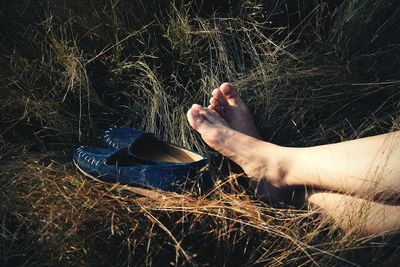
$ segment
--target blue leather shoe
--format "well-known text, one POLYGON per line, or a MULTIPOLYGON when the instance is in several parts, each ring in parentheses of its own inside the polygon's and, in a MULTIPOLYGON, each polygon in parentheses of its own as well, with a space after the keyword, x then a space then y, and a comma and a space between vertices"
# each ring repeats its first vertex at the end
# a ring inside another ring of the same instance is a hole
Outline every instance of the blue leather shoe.
MULTIPOLYGON (((202 171, 207 164, 207 158, 200 155, 194 152, 160 140, 153 134, 129 128, 119 128, 113 127, 106 131, 103 137, 103 141, 109 148, 95 148, 81 147, 74 149, 73 158, 75 164, 81 172, 92 178, 110 182, 115 182, 135 186, 157 188, 169 191, 181 191, 194 183, 193 178, 202 171)), ((209 175, 203 175, 202 182, 205 186, 209 185, 209 175)))
MULTIPOLYGON (((146 162, 132 155, 125 149, 116 150, 113 148, 93 148, 81 146, 73 150, 73 161, 77 168, 85 175, 93 179, 108 182, 117 183, 146 188, 154 188, 167 191, 180 192, 193 186, 195 182, 193 179, 207 164, 207 160, 198 156, 197 160, 194 159, 190 162, 165 162, 161 164, 146 162)), ((187 160, 186 157, 181 159, 187 160)))

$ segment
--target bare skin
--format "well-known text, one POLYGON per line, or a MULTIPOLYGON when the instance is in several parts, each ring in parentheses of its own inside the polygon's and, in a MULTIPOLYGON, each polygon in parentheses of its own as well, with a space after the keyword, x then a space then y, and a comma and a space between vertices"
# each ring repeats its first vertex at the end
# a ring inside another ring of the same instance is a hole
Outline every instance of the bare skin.
POLYGON ((286 178, 287 184, 294 185, 306 185, 350 194, 354 194, 366 198, 385 198, 389 197, 396 198, 400 198, 400 132, 393 132, 385 134, 339 143, 305 148, 289 148, 289 154, 292 159, 289 173, 286 178))
POLYGON ((253 177, 258 180, 263 179, 267 179, 267 177, 274 177, 267 180, 274 186, 279 187, 283 186, 281 179, 283 170, 276 167, 281 164, 276 160, 282 158, 281 152, 278 146, 260 140, 237 131, 229 127, 229 125, 216 111, 194 104, 187 114, 189 123, 194 129, 200 133, 203 139, 209 146, 235 162, 244 170, 247 175, 253 177), (271 154, 266 158, 264 152, 269 150, 271 154))
POLYGON ((261 138, 255 125, 252 116, 248 107, 239 96, 239 95, 230 83, 223 83, 220 87, 213 90, 212 95, 209 102, 210 102, 209 109, 214 110, 226 121, 230 128, 242 133, 253 137, 258 139, 262 139, 261 138))
POLYGON ((384 235, 399 232, 400 230, 400 206, 379 203, 352 196, 336 193, 324 191, 314 193, 310 194, 307 200, 311 205, 319 208, 335 220, 338 225, 349 234, 356 234, 366 236, 384 235))
MULTIPOLYGON (((232 128, 233 122, 231 117, 230 124, 218 113, 218 106, 210 109, 195 104, 188 112, 187 116, 191 126, 198 131, 209 146, 239 164, 247 174, 255 179, 267 179, 269 183, 280 188, 294 186, 309 186, 362 196, 366 194, 373 195, 378 197, 386 193, 395 197, 400 195, 400 143, 400 132, 389 133, 340 143, 310 147, 300 148, 284 147, 260 140, 232 128)), ((253 131, 254 127, 249 127, 245 132, 253 131)), ((237 101, 243 102, 237 95, 237 101)), ((239 117, 239 122, 245 117, 239 117)), ((226 118, 228 114, 223 114, 226 118)))
POLYGON ((326 191, 309 194, 308 202, 322 208, 329 214, 336 219, 343 228, 349 230, 353 229, 347 217, 360 215, 356 211, 364 211, 366 203, 371 208, 366 219, 366 226, 358 232, 371 233, 381 233, 400 229, 400 225, 396 222, 400 220, 400 206, 386 205, 368 201, 372 198, 376 199, 383 196, 396 198, 400 197, 400 139, 400 132, 395 132, 341 143, 305 148, 293 148, 279 146, 259 140, 248 109, 230 84, 224 83, 219 89, 221 93, 215 90, 208 109, 194 104, 187 114, 188 120, 191 126, 200 133, 204 141, 211 147, 240 165, 253 183, 264 186, 257 186, 257 192, 263 192, 268 191, 268 187, 279 188, 302 186, 325 189, 326 191), (333 203, 342 203, 346 208, 335 208, 333 203), (371 216, 380 212, 382 217, 371 216), (242 123, 250 117, 250 122, 242 123), (355 197, 342 194, 347 194, 359 196, 355 197), (342 193, 330 193, 334 191, 342 193))

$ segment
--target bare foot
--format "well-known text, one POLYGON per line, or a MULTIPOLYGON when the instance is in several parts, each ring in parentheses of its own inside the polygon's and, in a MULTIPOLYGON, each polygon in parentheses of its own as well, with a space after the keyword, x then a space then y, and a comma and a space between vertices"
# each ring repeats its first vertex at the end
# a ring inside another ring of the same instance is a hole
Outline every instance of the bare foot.
POLYGON ((281 161, 283 158, 284 152, 280 146, 265 142, 240 132, 231 128, 229 124, 221 117, 217 111, 205 108, 195 103, 190 110, 186 113, 190 126, 200 133, 202 138, 209 146, 235 162, 242 168, 247 175, 252 178, 253 182, 262 181, 278 188, 286 186, 284 180, 286 173, 282 166, 286 166, 281 161))
POLYGON ((236 91, 230 83, 224 83, 218 88, 213 90, 212 95, 210 102, 209 109, 217 111, 220 116, 226 121, 230 128, 245 134, 249 135, 258 139, 261 139, 253 120, 250 112, 247 106, 239 96, 236 91))

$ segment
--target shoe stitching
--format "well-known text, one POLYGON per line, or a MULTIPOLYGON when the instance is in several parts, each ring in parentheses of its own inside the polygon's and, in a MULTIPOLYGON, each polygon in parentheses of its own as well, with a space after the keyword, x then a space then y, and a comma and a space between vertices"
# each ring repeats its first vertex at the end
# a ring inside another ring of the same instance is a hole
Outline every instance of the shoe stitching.
POLYGON ((95 159, 93 156, 92 156, 81 150, 85 147, 81 146, 76 149, 76 150, 78 153, 78 157, 82 159, 92 165, 95 164, 97 166, 99 165, 100 161, 95 159))
POLYGON ((111 137, 111 134, 113 130, 117 128, 117 126, 113 126, 111 127, 105 131, 105 135, 103 137, 103 141, 104 139, 105 143, 112 147, 116 149, 118 149, 120 148, 120 144, 119 146, 111 137))
MULTIPOLYGON (((76 150, 78 153, 78 157, 82 159, 92 165, 94 164, 97 166, 99 165, 100 161, 96 159, 85 152, 81 150, 84 149, 84 146, 79 146, 76 150)), ((111 139, 110 134, 112 130, 116 128, 116 126, 111 127, 105 131, 105 136, 104 134, 103 138, 107 144, 116 149, 119 149, 120 146, 115 142, 111 139)))

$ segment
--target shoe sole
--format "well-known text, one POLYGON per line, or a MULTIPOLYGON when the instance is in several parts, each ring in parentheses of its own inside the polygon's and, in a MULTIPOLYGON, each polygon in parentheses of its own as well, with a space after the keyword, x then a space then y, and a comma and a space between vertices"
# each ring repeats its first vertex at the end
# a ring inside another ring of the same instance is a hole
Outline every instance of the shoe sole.
MULTIPOLYGON (((124 185, 116 183, 114 184, 121 189, 125 189, 139 195, 150 198, 151 199, 159 201, 164 199, 168 197, 168 196, 173 194, 163 191, 159 191, 132 186, 124 185)), ((112 183, 108 183, 98 179, 84 171, 84 170, 80 168, 78 164, 74 161, 73 162, 74 164, 79 171, 85 176, 97 182, 110 185, 112 183)))

